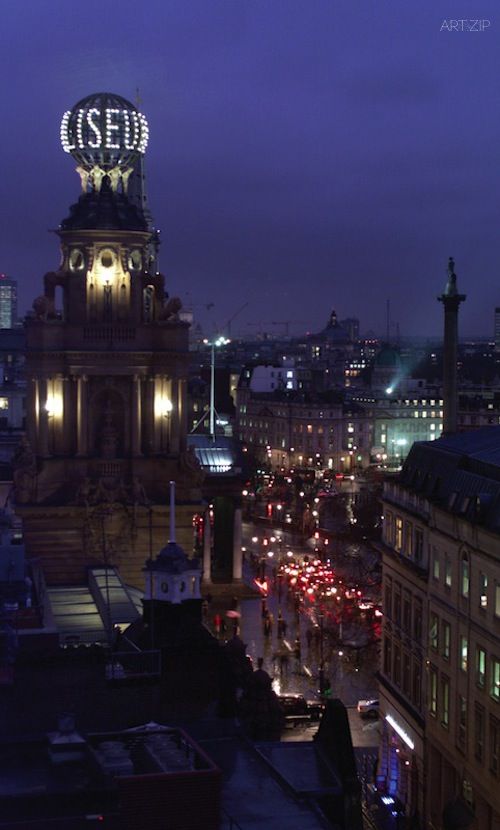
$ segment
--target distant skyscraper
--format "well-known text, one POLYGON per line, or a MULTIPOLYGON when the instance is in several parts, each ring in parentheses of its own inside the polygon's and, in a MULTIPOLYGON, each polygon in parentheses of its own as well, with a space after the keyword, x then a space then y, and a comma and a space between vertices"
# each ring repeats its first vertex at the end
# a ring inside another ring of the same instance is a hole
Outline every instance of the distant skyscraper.
POLYGON ((494 326, 494 334, 495 352, 500 353, 500 307, 495 307, 494 326))
POLYGON ((0 276, 0 329, 8 329, 12 328, 16 325, 18 320, 17 313, 17 281, 9 278, 3 273, 0 276))

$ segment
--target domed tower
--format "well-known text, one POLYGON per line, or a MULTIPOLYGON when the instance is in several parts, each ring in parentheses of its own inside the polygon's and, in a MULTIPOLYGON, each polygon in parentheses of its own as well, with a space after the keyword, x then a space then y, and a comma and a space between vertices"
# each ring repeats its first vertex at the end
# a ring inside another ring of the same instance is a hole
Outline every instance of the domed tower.
MULTIPOLYGON (((200 473, 186 449, 186 382, 188 367, 188 325, 179 319, 180 302, 166 293, 164 276, 155 271, 157 236, 151 229, 141 199, 129 199, 127 191, 134 168, 146 151, 149 134, 147 119, 128 100, 109 93, 99 93, 81 100, 61 118, 62 148, 76 160, 82 193, 57 231, 61 245, 60 268, 45 275, 43 294, 33 302, 34 313, 26 319, 27 423, 28 442, 15 470, 15 500, 23 515, 28 547, 56 558, 55 546, 66 563, 58 572, 57 562, 47 562, 49 582, 81 578, 86 565, 103 559, 103 547, 106 543, 127 581, 143 586, 142 567, 158 525, 158 540, 165 535, 168 480, 177 480, 179 497, 185 504, 199 499, 200 473), (106 534, 101 531, 103 508, 106 513, 106 534), (57 546, 53 539, 55 526, 59 529, 57 546)), ((191 549, 191 515, 178 516, 180 536, 185 528, 184 548, 191 549)))

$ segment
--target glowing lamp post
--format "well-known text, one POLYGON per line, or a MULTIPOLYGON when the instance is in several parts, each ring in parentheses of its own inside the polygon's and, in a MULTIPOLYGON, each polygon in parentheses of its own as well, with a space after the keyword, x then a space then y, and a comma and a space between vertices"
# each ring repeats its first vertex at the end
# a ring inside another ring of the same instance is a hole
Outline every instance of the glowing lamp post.
POLYGON ((230 340, 222 336, 209 342, 206 338, 203 342, 207 345, 211 345, 211 370, 210 393, 209 422, 209 431, 212 441, 215 442, 215 418, 216 414, 215 405, 215 349, 222 346, 229 344, 230 340))

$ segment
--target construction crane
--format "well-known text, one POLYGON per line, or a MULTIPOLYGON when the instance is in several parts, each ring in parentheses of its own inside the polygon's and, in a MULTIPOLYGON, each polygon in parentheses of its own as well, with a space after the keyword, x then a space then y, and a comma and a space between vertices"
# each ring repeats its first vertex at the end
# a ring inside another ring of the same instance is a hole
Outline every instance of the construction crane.
POLYGON ((230 338, 231 335, 231 325, 234 320, 249 304, 248 300, 234 313, 228 321, 227 320, 226 327, 227 333, 230 338))

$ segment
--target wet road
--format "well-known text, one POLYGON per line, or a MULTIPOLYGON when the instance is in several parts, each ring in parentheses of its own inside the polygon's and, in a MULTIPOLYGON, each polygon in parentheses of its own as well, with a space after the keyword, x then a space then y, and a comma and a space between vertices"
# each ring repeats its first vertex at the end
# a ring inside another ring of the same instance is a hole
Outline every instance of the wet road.
MULTIPOLYGON (((273 679, 273 687, 278 694, 289 693, 299 693, 310 699, 317 696, 319 689, 319 670, 322 655, 325 676, 330 681, 333 697, 339 697, 347 707, 355 706, 360 698, 377 697, 377 686, 374 675, 378 665, 378 644, 368 645, 362 648, 336 642, 325 625, 322 654, 318 626, 315 637, 310 636, 314 629, 310 613, 296 613, 292 599, 287 596, 286 586, 273 585, 271 573, 274 557, 266 557, 269 588, 266 605, 273 618, 270 634, 265 635, 262 614, 262 598, 242 599, 237 607, 240 614, 240 635, 247 646, 247 651, 256 666, 258 657, 264 658, 264 667, 273 679), (286 634, 278 637, 277 622, 280 612, 286 623, 286 634), (297 640, 300 645, 300 659, 296 656, 297 640)), ((245 550, 244 579, 251 584, 255 575, 249 561, 252 551, 261 555, 263 550, 276 552, 276 557, 286 557, 287 550, 292 550, 295 555, 311 553, 311 549, 293 534, 274 528, 246 522, 243 529, 243 546, 245 550), (265 534, 270 543, 264 548, 261 543, 265 534), (251 542, 256 536, 259 542, 251 542), (280 536, 282 540, 280 545, 277 540, 280 536), (273 535, 276 541, 270 542, 273 535)), ((368 549, 360 551, 360 546, 355 544, 356 558, 362 558, 365 568, 373 555, 368 549)))

